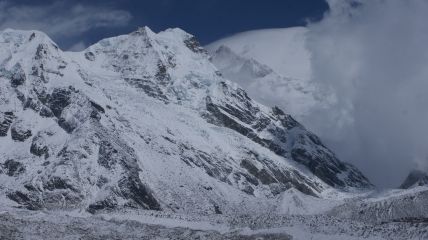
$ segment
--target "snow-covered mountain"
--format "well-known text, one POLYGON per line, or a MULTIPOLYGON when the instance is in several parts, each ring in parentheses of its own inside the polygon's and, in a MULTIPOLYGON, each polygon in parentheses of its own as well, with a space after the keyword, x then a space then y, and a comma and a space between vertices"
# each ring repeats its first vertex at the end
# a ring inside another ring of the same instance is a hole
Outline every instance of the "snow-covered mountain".
MULTIPOLYGON (((320 91, 310 79, 311 77, 310 55, 305 46, 306 28, 290 28, 288 29, 273 29, 252 31, 239 34, 217 41, 207 46, 211 57, 211 61, 225 77, 239 84, 248 92, 249 96, 269 106, 278 105, 304 122, 308 119, 307 113, 319 111, 329 104, 330 99, 322 99, 318 98, 320 91)), ((278 210, 281 214, 310 215, 319 214, 324 217, 338 218, 340 222, 345 221, 355 221, 359 223, 369 223, 370 227, 363 227, 363 234, 358 234, 360 226, 350 223, 353 233, 357 233, 360 238, 376 238, 374 232, 385 232, 387 235, 377 236, 381 239, 424 239, 428 237, 424 232, 428 222, 427 202, 428 198, 427 174, 419 171, 413 171, 399 189, 367 192, 358 194, 326 194, 329 198, 316 198, 297 192, 293 189, 288 190, 281 195, 278 210), (393 231, 387 230, 386 226, 395 223, 393 231), (402 231, 407 227, 412 230, 406 233, 402 231)), ((320 227, 321 222, 314 223, 317 232, 322 231, 320 227)), ((332 219, 319 220, 325 223, 332 219)), ((339 239, 349 239, 347 236, 339 239)))
MULTIPOLYGON (((428 186, 418 186, 410 189, 381 192, 372 191, 372 186, 358 169, 339 160, 316 136, 278 107, 271 108, 254 101, 238 85, 226 79, 214 65, 217 56, 211 57, 193 36, 179 29, 170 29, 156 34, 146 27, 129 34, 103 40, 81 52, 64 52, 42 32, 7 30, 0 32, 0 202, 0 238, 11 239, 31 238, 52 239, 67 235, 85 238, 103 239, 114 236, 119 239, 139 239, 143 238, 186 239, 309 239, 315 237, 319 239, 420 239, 426 237, 428 186)), ((236 67, 252 77, 274 76, 284 78, 275 70, 256 60, 239 55, 229 48, 221 47, 218 53, 236 57, 236 61, 226 63, 223 69, 236 67)))
POLYGON ((249 96, 268 106, 279 106, 298 119, 305 119, 305 116, 311 112, 315 108, 320 108, 324 101, 317 97, 316 89, 314 85, 308 81, 304 81, 300 79, 285 77, 277 73, 271 68, 252 58, 248 58, 238 54, 226 46, 222 45, 217 49, 210 53, 212 57, 211 61, 219 70, 223 76, 237 83, 245 89, 249 96))
POLYGON ((299 120, 303 121, 307 120, 309 114, 326 106, 332 100, 321 97, 316 85, 311 80, 310 54, 305 45, 307 29, 302 27, 297 28, 260 30, 241 33, 215 42, 208 45, 207 48, 212 58, 212 62, 226 78, 236 82, 246 90, 251 97, 267 106, 273 106, 277 105, 299 120))
POLYGON ((169 211, 217 213, 269 209, 275 209, 278 195, 291 188, 315 197, 322 197, 325 192, 334 189, 370 188, 371 184, 355 167, 341 161, 313 134, 279 108, 269 108, 254 101, 239 86, 224 79, 211 62, 209 56, 193 36, 178 29, 170 29, 156 34, 146 27, 129 34, 102 40, 81 53, 64 52, 42 32, 7 30, 0 33, 0 148, 2 173, 0 177, 2 195, 19 205, 31 209, 85 209, 91 212, 128 207, 169 211))

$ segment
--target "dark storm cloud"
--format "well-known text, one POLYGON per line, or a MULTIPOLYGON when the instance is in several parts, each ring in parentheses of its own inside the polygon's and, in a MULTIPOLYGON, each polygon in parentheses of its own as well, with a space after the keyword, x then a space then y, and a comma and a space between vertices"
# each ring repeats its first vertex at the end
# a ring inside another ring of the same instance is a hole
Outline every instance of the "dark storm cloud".
POLYGON ((329 107, 311 115, 312 126, 344 160, 352 161, 376 183, 382 186, 398 186, 411 168, 427 169, 428 161, 428 47, 428 2, 423 0, 387 0, 354 1, 345 0, 330 1, 332 11, 320 22, 310 26, 308 47, 312 55, 313 78, 322 87, 326 94, 335 98, 335 102, 329 107))

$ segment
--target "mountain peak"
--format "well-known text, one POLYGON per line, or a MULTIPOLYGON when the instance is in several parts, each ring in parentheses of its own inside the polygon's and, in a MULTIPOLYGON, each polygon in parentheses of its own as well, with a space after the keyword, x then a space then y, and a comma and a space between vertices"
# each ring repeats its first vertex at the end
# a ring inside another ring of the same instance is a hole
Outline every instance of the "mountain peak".
POLYGON ((1 68, 6 69, 10 68, 19 62, 22 65, 30 65, 34 64, 34 61, 44 61, 43 59, 58 57, 61 51, 57 45, 43 32, 32 30, 22 30, 6 29, 0 33, 0 56, 1 68))
POLYGON ((414 187, 428 185, 428 173, 424 171, 418 170, 415 170, 411 171, 405 180, 400 187, 400 188, 405 189, 413 188, 414 187))
POLYGON ((58 46, 51 40, 49 36, 44 33, 40 31, 34 30, 19 30, 8 28, 0 32, 0 36, 1 42, 0 44, 13 44, 16 46, 20 46, 24 44, 35 43, 48 43, 53 45, 56 47, 58 46))
POLYGON ((150 35, 155 34, 148 26, 144 26, 142 27, 138 27, 136 31, 133 32, 129 35, 139 35, 146 36, 150 35))

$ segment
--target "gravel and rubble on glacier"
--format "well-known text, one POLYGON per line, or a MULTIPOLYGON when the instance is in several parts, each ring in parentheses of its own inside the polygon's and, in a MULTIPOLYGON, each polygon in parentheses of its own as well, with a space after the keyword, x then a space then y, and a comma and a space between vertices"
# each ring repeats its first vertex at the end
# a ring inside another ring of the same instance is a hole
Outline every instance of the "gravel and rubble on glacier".
POLYGON ((330 216, 325 214, 297 215, 277 215, 273 214, 249 215, 232 215, 222 214, 204 215, 182 214, 145 210, 128 210, 91 215, 86 212, 48 211, 32 211, 20 209, 0 211, 0 239, 7 239, 107 239, 284 239, 295 239, 299 240, 314 239, 371 239, 375 240, 382 239, 426 239, 428 235, 428 222, 399 222, 369 223, 330 216))
POLYGON ((169 29, 157 34, 145 26, 130 34, 102 40, 82 52, 64 52, 45 34, 35 31, 6 30, 0 33, 0 191, 1 195, 0 232, 2 239, 88 239, 259 239, 360 239, 416 239, 426 237, 427 191, 424 186, 391 193, 374 194, 373 186, 357 168, 338 159, 319 138, 278 107, 267 107, 253 100, 236 84, 224 78, 210 61, 210 57, 193 36, 179 29, 169 29), (409 209, 405 211, 392 211, 391 206, 409 209), (369 215, 373 208, 377 215, 369 215))

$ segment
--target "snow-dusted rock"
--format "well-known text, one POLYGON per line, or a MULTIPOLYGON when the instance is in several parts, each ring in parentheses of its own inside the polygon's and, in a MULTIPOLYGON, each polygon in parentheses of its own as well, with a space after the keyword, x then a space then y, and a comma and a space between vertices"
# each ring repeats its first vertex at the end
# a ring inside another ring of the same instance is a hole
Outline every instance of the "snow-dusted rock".
POLYGON ((7 136, 10 126, 12 123, 15 117, 13 113, 14 112, 3 112, 5 113, 0 113, 0 136, 3 137, 7 136))
POLYGON ((18 119, 12 124, 11 129, 11 137, 14 141, 18 141, 23 142, 25 141, 32 136, 31 128, 32 128, 31 124, 28 120, 30 119, 18 119))

